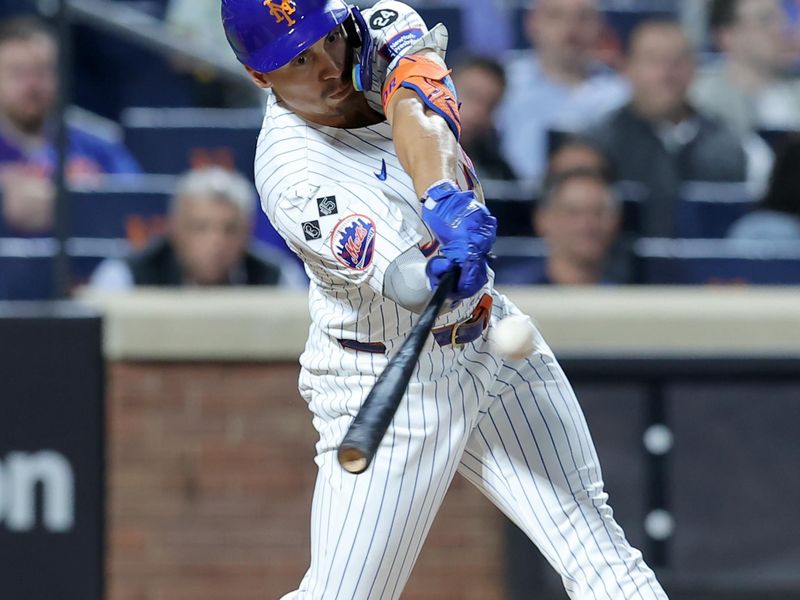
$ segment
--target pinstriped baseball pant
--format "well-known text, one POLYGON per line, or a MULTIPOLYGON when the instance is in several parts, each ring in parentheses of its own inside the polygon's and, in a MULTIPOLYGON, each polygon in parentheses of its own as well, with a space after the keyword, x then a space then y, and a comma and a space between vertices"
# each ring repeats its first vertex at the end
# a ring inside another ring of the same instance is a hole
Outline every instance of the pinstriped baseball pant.
MULTIPOLYGON (((331 390, 313 394, 311 405, 321 437, 316 460, 319 470, 314 495, 311 525, 311 564, 297 591, 287 594, 286 599, 389 600, 399 598, 446 491, 456 471, 470 481, 526 533, 561 576, 569 597, 582 600, 660 600, 667 597, 637 550, 628 544, 606 501, 599 464, 583 414, 567 380, 545 342, 539 336, 536 351, 524 361, 503 362, 491 353, 485 337, 462 348, 444 348, 423 354, 402 404, 370 468, 358 477, 344 472, 336 461, 336 446, 372 383, 354 387, 345 380, 305 382, 316 390, 331 390), (324 417, 319 410, 320 402, 326 403, 324 417)), ((492 320, 516 310, 504 297, 497 296, 492 320)))

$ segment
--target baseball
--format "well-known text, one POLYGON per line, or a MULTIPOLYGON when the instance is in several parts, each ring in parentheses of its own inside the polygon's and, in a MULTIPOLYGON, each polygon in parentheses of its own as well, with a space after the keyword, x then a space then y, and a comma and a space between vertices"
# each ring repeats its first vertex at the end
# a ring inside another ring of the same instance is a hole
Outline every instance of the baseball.
POLYGON ((512 315, 501 320, 491 331, 490 338, 498 352, 506 359, 517 360, 525 358, 533 351, 535 346, 533 326, 528 317, 523 315, 512 315))

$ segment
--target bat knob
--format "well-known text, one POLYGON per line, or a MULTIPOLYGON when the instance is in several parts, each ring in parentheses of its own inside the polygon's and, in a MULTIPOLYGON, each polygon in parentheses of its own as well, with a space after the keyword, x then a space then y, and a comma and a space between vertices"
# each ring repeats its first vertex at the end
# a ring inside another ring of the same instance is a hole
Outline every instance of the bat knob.
POLYGON ((363 472, 367 469, 368 465, 367 459, 362 452, 355 448, 351 447, 340 447, 338 454, 338 460, 341 466, 347 471, 352 474, 359 474, 363 472))

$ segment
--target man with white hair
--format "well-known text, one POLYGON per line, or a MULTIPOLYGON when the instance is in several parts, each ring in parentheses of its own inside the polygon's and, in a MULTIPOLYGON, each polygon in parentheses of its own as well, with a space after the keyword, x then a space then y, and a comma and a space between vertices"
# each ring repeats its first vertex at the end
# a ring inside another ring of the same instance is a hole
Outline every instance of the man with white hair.
POLYGON ((256 249, 250 246, 255 191, 249 181, 239 174, 217 167, 189 171, 179 182, 170 209, 167 234, 156 239, 143 250, 124 260, 110 259, 100 264, 90 280, 93 287, 111 290, 122 290, 137 286, 169 286, 295 285, 299 280, 296 266, 263 248, 256 249))

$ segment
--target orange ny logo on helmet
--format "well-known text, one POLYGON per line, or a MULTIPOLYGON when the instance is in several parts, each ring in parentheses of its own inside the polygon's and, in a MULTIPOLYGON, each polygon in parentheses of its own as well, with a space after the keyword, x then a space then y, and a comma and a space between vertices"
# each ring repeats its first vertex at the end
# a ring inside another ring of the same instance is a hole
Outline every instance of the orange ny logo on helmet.
POLYGON ((264 0, 264 6, 269 7, 270 15, 274 17, 277 23, 286 22, 288 26, 293 26, 297 22, 290 16, 296 12, 296 6, 294 0, 280 0, 280 2, 274 2, 271 0, 264 0))

